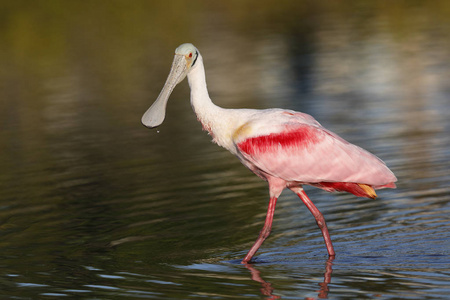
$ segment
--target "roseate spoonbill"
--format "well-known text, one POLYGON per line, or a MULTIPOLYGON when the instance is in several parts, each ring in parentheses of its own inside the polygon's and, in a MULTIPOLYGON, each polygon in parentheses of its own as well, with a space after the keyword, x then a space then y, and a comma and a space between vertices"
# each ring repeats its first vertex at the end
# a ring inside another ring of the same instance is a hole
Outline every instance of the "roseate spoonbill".
POLYGON ((329 256, 334 258, 335 254, 324 217, 303 190, 303 185, 311 185, 330 192, 337 191, 345 191, 361 197, 376 198, 375 189, 386 188, 395 188, 396 177, 379 158, 363 149, 350 143, 323 127, 311 115, 286 109, 226 109, 215 105, 210 98, 207 89, 203 59, 198 49, 189 43, 180 45, 176 50, 171 69, 165 84, 157 99, 142 117, 142 124, 149 128, 157 127, 163 122, 168 99, 175 86, 187 76, 191 92, 191 105, 203 127, 212 137, 213 141, 236 155, 244 165, 258 176, 268 182, 270 198, 265 223, 256 241, 241 263, 248 263, 270 233, 277 199, 286 187, 297 194, 313 215, 322 233, 329 256))

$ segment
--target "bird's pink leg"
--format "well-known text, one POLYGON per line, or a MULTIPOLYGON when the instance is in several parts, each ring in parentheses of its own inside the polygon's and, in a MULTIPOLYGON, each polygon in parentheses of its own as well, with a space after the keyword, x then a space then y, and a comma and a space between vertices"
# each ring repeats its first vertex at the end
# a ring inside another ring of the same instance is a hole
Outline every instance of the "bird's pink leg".
POLYGON ((245 257, 242 261, 243 264, 248 263, 252 258, 264 241, 270 234, 272 225, 275 208, 277 200, 277 197, 272 196, 270 199, 265 222, 264 226, 260 232, 258 238, 245 257))
POLYGON ((304 188, 299 187, 301 188, 291 188, 291 190, 295 192, 300 198, 304 203, 310 211, 314 217, 318 226, 322 232, 323 237, 327 248, 328 253, 330 257, 334 257, 335 253, 331 240, 325 220, 322 214, 313 203, 306 194, 303 189, 304 188))

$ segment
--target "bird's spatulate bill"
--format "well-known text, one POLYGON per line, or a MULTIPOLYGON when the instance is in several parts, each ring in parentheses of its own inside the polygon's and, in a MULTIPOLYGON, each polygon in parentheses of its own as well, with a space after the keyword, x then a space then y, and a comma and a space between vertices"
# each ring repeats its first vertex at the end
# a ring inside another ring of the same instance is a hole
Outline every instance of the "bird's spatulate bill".
POLYGON ((172 92, 176 85, 180 82, 186 77, 187 71, 186 62, 184 56, 180 55, 175 55, 170 72, 164 86, 159 95, 157 99, 152 105, 145 113, 142 118, 141 121, 143 125, 149 128, 154 128, 162 124, 163 120, 164 121, 167 103, 170 96, 172 92))

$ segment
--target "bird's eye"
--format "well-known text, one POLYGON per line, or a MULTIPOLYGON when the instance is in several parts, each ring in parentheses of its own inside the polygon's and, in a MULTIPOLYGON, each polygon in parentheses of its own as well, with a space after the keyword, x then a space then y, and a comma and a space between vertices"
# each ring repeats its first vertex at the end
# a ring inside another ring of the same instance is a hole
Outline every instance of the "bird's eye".
POLYGON ((193 54, 191 53, 193 52, 189 53, 189 58, 192 58, 193 54))

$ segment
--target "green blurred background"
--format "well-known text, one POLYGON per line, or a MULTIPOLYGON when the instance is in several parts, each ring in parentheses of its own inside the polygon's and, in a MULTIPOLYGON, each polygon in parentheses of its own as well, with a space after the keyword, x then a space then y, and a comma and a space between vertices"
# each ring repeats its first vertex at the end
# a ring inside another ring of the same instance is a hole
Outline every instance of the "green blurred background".
MULTIPOLYGON (((423 299, 424 295, 448 295, 448 271, 440 270, 448 265, 448 217, 450 70, 450 1, 146 1, 92 0, 0 1, 0 268, 1 296, 26 298, 89 295, 93 298, 131 298, 135 295, 151 298, 265 297, 253 273, 236 263, 253 242, 263 222, 267 200, 267 186, 225 151, 212 144, 190 108, 187 83, 182 83, 172 94, 165 123, 156 132, 142 127, 139 119, 157 96, 167 76, 175 47, 188 41, 196 45, 204 57, 209 91, 213 100, 222 107, 289 108, 312 114, 325 126, 383 158, 400 179, 398 190, 381 192, 381 199, 374 202, 343 195, 333 196, 313 189, 307 192, 325 214, 342 260, 335 261, 334 298, 370 297, 378 293, 388 297, 406 296, 423 299), (372 253, 374 242, 383 254, 372 253), (418 264, 403 257, 414 257, 423 264, 418 264), (404 245, 413 245, 413 253, 404 245)), ((278 207, 274 232, 259 254, 273 264, 259 266, 280 295, 307 298, 322 280, 325 263, 323 242, 311 216, 294 196, 286 194, 278 207)))

